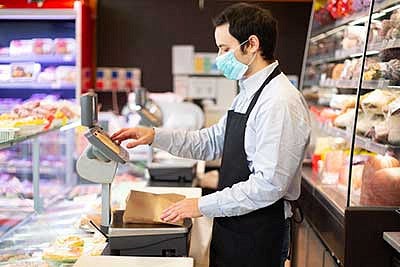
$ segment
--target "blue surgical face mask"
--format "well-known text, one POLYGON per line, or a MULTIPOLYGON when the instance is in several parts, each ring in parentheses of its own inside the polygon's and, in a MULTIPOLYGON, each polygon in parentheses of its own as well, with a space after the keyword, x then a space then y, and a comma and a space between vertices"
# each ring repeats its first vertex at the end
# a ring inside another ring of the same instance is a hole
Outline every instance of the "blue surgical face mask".
POLYGON ((244 44, 250 40, 246 40, 237 47, 234 49, 222 55, 217 56, 216 61, 216 65, 219 71, 221 71, 225 77, 231 80, 238 80, 242 79, 248 68, 255 58, 256 53, 251 60, 248 65, 244 64, 237 60, 234 54, 234 51, 238 48, 239 48, 244 44))

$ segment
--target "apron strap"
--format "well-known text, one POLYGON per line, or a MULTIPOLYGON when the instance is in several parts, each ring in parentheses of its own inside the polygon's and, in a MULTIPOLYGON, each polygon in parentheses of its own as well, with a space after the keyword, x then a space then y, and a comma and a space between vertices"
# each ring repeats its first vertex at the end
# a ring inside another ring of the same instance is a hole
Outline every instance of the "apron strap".
POLYGON ((281 73, 281 71, 278 64, 278 66, 276 66, 272 73, 267 77, 261 86, 257 91, 254 96, 246 112, 246 115, 249 116, 257 101, 262 91, 267 84, 273 79, 281 73))

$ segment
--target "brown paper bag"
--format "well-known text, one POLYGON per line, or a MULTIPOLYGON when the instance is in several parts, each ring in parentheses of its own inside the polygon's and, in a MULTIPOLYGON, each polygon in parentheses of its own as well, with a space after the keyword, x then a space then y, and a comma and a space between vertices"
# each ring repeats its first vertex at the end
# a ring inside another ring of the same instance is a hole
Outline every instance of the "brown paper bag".
POLYGON ((123 216, 123 223, 149 223, 147 224, 163 223, 177 225, 183 225, 183 220, 176 222, 178 223, 165 222, 160 219, 163 210, 167 208, 173 204, 185 198, 185 196, 177 194, 157 194, 132 190, 131 191, 127 201, 126 209, 123 216))

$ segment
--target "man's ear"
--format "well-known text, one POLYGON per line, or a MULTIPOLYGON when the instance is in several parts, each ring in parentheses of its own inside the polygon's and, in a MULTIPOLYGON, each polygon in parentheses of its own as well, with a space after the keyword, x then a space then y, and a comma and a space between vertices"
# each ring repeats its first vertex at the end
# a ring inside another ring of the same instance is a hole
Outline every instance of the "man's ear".
POLYGON ((251 35, 249 38, 249 42, 247 44, 247 52, 252 53, 254 53, 258 51, 260 47, 260 43, 259 38, 255 35, 251 35))

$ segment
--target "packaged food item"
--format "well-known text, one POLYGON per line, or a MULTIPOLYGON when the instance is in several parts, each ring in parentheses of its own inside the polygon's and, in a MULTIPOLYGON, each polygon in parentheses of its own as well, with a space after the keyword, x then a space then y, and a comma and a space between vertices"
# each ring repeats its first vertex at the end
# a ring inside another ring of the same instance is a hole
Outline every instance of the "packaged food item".
POLYGON ((393 145, 400 145, 400 98, 397 98, 397 99, 390 104, 389 103, 388 122, 388 142, 393 145))
POLYGON ((33 53, 39 55, 52 54, 53 52, 53 40, 48 38, 40 38, 36 39, 33 39, 33 50, 32 48, 33 53))
POLYGON ((41 69, 41 65, 37 63, 31 62, 19 62, 17 63, 12 63, 10 64, 11 72, 11 80, 14 81, 35 81, 41 69))
POLYGON ((366 94, 364 98, 362 99, 361 104, 362 109, 365 113, 382 114, 385 107, 389 104, 395 99, 396 99, 396 95, 393 93, 389 91, 377 89, 370 93, 366 94))
POLYGON ((3 64, 5 65, 0 65, 0 82, 5 82, 9 81, 9 80, 11 76, 10 69, 10 65, 9 65, 3 64))
POLYGON ((355 109, 348 109, 347 111, 340 115, 335 118, 333 125, 340 128, 345 128, 349 127, 352 123, 353 122, 355 109))
POLYGON ((74 66, 58 66, 56 69, 56 80, 57 84, 61 85, 66 84, 75 84, 76 82, 76 70, 74 66))
POLYGON ((336 94, 337 95, 333 95, 329 104, 331 108, 339 109, 342 110, 346 110, 350 108, 355 108, 356 99, 356 95, 336 94))
POLYGON ((28 55, 32 55, 33 51, 32 52, 33 46, 33 40, 12 40, 10 43, 10 47, 9 52, 10 56, 17 56, 28 55))
POLYGON ((0 47, 0 56, 9 56, 9 47, 0 47))
POLYGON ((345 29, 342 43, 342 47, 344 50, 348 50, 360 48, 362 43, 363 43, 365 33, 364 26, 349 26, 345 29))
POLYGON ((55 52, 56 54, 65 55, 74 55, 76 52, 76 43, 75 39, 71 38, 58 38, 54 40, 55 52))
POLYGON ((40 83, 51 83, 56 82, 56 69, 53 67, 47 67, 49 68, 45 68, 44 71, 40 72, 38 76, 37 81, 40 83))
POLYGON ((340 64, 336 64, 332 71, 332 79, 335 80, 340 80, 341 75, 345 65, 341 63, 340 64))
POLYGON ((361 205, 374 206, 400 206, 400 167, 392 167, 390 168, 383 168, 376 171, 371 176, 363 175, 363 181, 361 195, 361 205))

